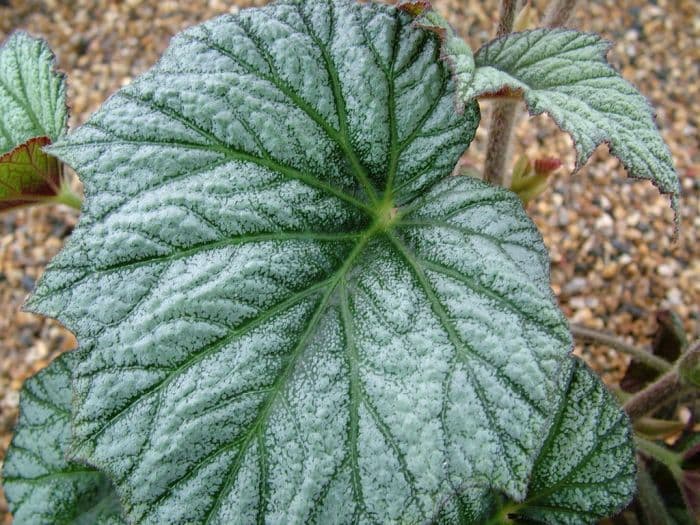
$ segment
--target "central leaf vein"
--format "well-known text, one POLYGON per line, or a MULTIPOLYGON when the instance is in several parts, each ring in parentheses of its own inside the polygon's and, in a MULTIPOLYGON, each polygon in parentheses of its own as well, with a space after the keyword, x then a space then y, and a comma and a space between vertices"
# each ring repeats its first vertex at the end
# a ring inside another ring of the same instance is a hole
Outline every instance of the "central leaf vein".
MULTIPOLYGON (((287 364, 271 386, 271 393, 260 409, 257 416, 246 433, 242 444, 224 482, 217 491, 216 498, 205 516, 204 525, 208 525, 215 513, 222 503, 224 498, 231 486, 235 481, 253 437, 258 433, 263 434, 269 415, 276 400, 284 388, 306 346, 327 308, 333 293, 354 263, 374 232, 370 228, 356 245, 343 264, 327 281, 327 290, 317 307, 298 343, 292 351, 287 364)), ((264 506, 265 502, 261 500, 260 505, 264 506)), ((260 493, 261 498, 265 495, 260 493)))

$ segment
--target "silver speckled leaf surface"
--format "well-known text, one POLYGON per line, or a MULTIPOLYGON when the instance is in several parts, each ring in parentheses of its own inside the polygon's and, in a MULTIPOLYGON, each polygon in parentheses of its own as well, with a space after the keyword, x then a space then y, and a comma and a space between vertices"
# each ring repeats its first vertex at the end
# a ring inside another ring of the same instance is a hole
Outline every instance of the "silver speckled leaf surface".
POLYGON ((0 49, 0 156, 32 138, 47 136, 53 141, 66 132, 68 114, 66 103, 66 88, 64 76, 54 71, 54 57, 45 41, 34 38, 23 32, 16 32, 9 37, 0 49))
POLYGON ((443 503, 467 485, 491 486, 523 499, 542 433, 554 407, 557 373, 571 346, 566 322, 555 305, 548 284, 548 258, 538 233, 513 194, 466 177, 447 177, 473 135, 479 118, 476 103, 454 112, 454 85, 440 58, 436 36, 411 25, 411 18, 390 6, 321 1, 281 3, 208 22, 178 35, 156 67, 116 94, 84 126, 51 149, 79 172, 88 194, 83 216, 68 245, 47 270, 28 306, 60 320, 76 333, 85 353, 72 378, 75 391, 72 454, 110 473, 130 519, 140 523, 269 523, 420 522, 434 517, 443 503))
POLYGON ((561 128, 572 136, 577 154, 577 169, 585 163, 598 145, 608 143, 611 153, 620 159, 632 177, 650 180, 662 193, 670 195, 674 209, 678 214, 679 179, 674 167, 672 157, 657 128, 648 101, 609 65, 605 57, 611 44, 594 34, 565 29, 537 29, 509 35, 495 40, 482 47, 474 56, 475 67, 472 77, 462 75, 457 77, 461 87, 458 92, 467 100, 485 94, 498 92, 504 88, 521 91, 531 114, 548 113, 561 128), (465 93, 464 86, 465 81, 469 89, 465 93))
POLYGON ((598 376, 577 358, 573 357, 562 368, 560 374, 559 406, 554 412, 548 432, 543 434, 543 445, 534 467, 525 501, 520 503, 505 501, 493 492, 480 492, 474 487, 466 488, 463 497, 447 500, 436 521, 441 524, 511 523, 561 525, 583 525, 597 523, 600 519, 615 515, 629 503, 636 490, 635 450, 629 420, 598 376))
POLYGON ((524 521, 557 525, 592 524, 605 517, 614 515, 628 504, 636 491, 636 473, 635 452, 629 419, 597 376, 581 361, 571 357, 571 363, 563 371, 565 389, 561 404, 535 466, 527 498, 516 514, 524 521))
POLYGON ((60 357, 35 376, 26 381, 20 395, 20 418, 4 462, 2 477, 4 492, 16 525, 31 524, 120 525, 124 523, 115 491, 106 476, 88 466, 69 462, 64 458, 70 437, 71 371, 74 355, 70 353, 60 357))

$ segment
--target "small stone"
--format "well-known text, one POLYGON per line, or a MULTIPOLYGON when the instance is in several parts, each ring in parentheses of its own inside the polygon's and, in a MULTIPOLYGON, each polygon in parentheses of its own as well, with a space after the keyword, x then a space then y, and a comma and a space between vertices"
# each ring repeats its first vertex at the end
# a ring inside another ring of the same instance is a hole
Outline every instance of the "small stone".
POLYGON ((609 280, 614 278, 618 274, 619 270, 619 265, 616 263, 612 263, 605 265, 601 273, 603 278, 609 280))
POLYGON ((605 213, 603 213, 595 222, 595 227, 598 232, 607 236, 612 234, 613 220, 611 216, 605 213))
POLYGON ((21 284, 24 289, 29 292, 33 291, 35 284, 35 280, 29 276, 28 275, 24 275, 21 279, 21 284))
POLYGON ((670 277, 674 275, 674 268, 669 264, 662 264, 657 267, 657 273, 662 276, 665 277, 670 277))
POLYGON ((581 277, 576 277, 570 281, 570 282, 563 286, 562 293, 565 295, 571 296, 580 293, 588 287, 588 282, 585 278, 581 277))

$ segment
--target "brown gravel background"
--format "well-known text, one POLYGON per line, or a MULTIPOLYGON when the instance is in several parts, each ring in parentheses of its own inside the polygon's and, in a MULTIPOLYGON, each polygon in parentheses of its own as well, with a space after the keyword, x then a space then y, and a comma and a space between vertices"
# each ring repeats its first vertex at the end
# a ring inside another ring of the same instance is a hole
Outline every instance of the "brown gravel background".
MULTIPOLYGON (((551 188, 527 208, 541 229, 551 254, 552 285, 566 314, 576 322, 607 330, 641 345, 649 344, 657 308, 670 308, 679 314, 689 335, 697 339, 700 328, 700 262, 697 235, 700 219, 700 4, 697 0, 615 1, 582 2, 571 26, 600 33, 615 42, 609 59, 652 101, 663 136, 670 146, 683 185, 682 222, 679 241, 671 242, 673 215, 666 200, 647 182, 631 181, 603 145, 579 173, 570 175, 574 160, 570 139, 544 117, 521 117, 513 152, 539 156, 559 156, 566 164, 555 174, 551 188)), ((0 41, 17 28, 47 39, 58 58, 59 67, 68 74, 72 128, 85 120, 110 94, 152 65, 176 31, 211 17, 261 2, 210 0, 171 1, 141 0, 26 0, 0 0, 0 41)), ((56 323, 19 310, 50 258, 55 255, 77 222, 77 212, 59 207, 20 210, 0 216, 0 460, 4 455, 17 415, 18 394, 22 381, 46 365, 56 355, 75 346, 75 338, 56 323)), ((498 12, 496 0, 439 0, 434 3, 476 48, 492 35, 498 12)), ((610 382, 618 380, 627 360, 604 348, 578 346, 576 350, 610 382)), ((464 163, 481 166, 486 133, 482 125, 464 163)), ((0 490, 0 523, 12 522, 0 490)), ((489 106, 482 104, 486 123, 489 106)), ((540 12, 545 2, 534 2, 540 12)))

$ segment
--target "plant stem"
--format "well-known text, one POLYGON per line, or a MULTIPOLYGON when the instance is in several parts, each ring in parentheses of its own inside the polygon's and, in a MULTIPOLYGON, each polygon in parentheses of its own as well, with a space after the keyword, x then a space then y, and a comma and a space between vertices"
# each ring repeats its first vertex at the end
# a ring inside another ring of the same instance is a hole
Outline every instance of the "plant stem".
POLYGON ((515 18, 516 13, 518 9, 518 0, 502 0, 501 5, 501 11, 499 23, 497 27, 496 36, 499 37, 503 36, 511 32, 515 18))
POLYGON ((79 211, 81 210, 82 203, 83 201, 81 196, 72 191, 71 187, 65 182, 61 187, 60 192, 50 201, 59 204, 63 204, 79 211))
POLYGON ((575 338, 596 343, 602 344, 616 350, 632 356, 636 360, 662 373, 672 370, 672 365, 665 360, 649 352, 629 344, 618 337, 576 324, 570 324, 570 330, 575 338))
POLYGON ((638 461, 638 466, 637 485, 638 489, 637 498, 644 514, 647 518, 648 522, 659 525, 673 525, 673 521, 668 514, 666 507, 656 487, 643 462, 638 461))
POLYGON ((632 420, 649 414, 681 392, 684 387, 689 386, 693 388, 697 386, 687 375, 687 367, 696 364, 700 355, 700 341, 698 341, 680 357, 671 370, 667 372, 650 385, 635 394, 624 403, 623 408, 632 420))
MULTIPOLYGON (((508 186, 510 181, 506 181, 505 170, 509 157, 509 152, 518 101, 509 100, 495 100, 489 127, 489 133, 483 180, 490 183, 503 186, 508 186)), ((501 17, 497 29, 496 36, 501 37, 511 33, 518 6, 518 0, 503 0, 501 4, 501 17)))
POLYGON ((680 376, 675 368, 665 374, 642 390, 636 393, 624 403, 623 408, 630 418, 634 420, 638 418, 649 414, 666 401, 670 397, 674 396, 678 391, 681 386, 680 376))
POLYGON ((663 446, 656 443, 637 436, 634 438, 637 449, 645 455, 653 459, 666 466, 676 479, 678 480, 682 477, 681 456, 663 446))
MULTIPOLYGON (((489 183, 506 187, 510 187, 510 174, 506 169, 509 162, 513 131, 518 112, 518 101, 508 100, 499 100, 494 102, 493 111, 489 126, 489 131, 483 180, 489 183)), ((553 0, 549 6, 544 25, 548 27, 553 27, 565 24, 574 13, 577 0, 553 0)), ((503 0, 501 6, 501 17, 497 31, 497 38, 511 33, 519 2, 515 0, 503 0)))
POLYGON ((491 116, 486 156, 484 167, 484 180, 492 184, 508 187, 510 183, 509 178, 506 173, 506 168, 509 158, 513 132, 513 126, 515 119, 518 102, 510 100, 499 100, 494 103, 493 112, 491 116))
POLYGON ((578 0, 552 0, 547 7, 545 16, 542 23, 542 27, 556 27, 565 25, 570 19, 574 13, 576 6, 578 0))

